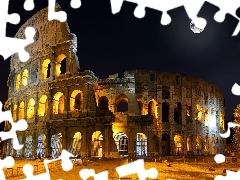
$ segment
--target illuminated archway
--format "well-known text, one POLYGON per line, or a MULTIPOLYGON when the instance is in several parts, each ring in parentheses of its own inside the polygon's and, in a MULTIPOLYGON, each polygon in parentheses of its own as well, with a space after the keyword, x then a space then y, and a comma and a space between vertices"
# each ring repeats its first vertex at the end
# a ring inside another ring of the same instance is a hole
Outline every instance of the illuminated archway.
POLYGON ((70 110, 71 112, 80 111, 82 108, 83 110, 83 95, 82 91, 78 90, 74 90, 71 94, 70 101, 70 110))
POLYGON ((37 149, 37 153, 38 157, 42 158, 45 157, 46 142, 46 135, 42 133, 38 136, 37 149))
POLYGON ((216 126, 216 116, 214 108, 211 108, 211 116, 209 120, 209 125, 211 128, 215 128, 216 126))
POLYGON ((56 132, 52 135, 51 140, 52 156, 53 159, 57 158, 61 155, 62 149, 62 134, 57 132, 56 132))
POLYGON ((15 104, 13 108, 13 120, 16 121, 17 119, 17 105, 15 104))
POLYGON ((144 115, 144 110, 143 112, 144 107, 143 109, 143 105, 142 101, 138 100, 137 103, 138 101, 138 107, 141 115, 144 115))
POLYGON ((25 115, 24 108, 25 110, 25 106, 23 100, 21 103, 20 101, 19 110, 19 119, 18 117, 19 120, 24 119, 25 115))
POLYGON ((121 132, 120 132, 116 134, 114 138, 116 146, 118 150, 120 156, 127 156, 128 154, 128 139, 127 135, 121 132))
POLYGON ((25 156, 28 157, 32 156, 33 155, 32 152, 32 142, 33 140, 31 135, 30 135, 26 137, 25 146, 25 156))
POLYGON ((145 157, 147 154, 147 136, 145 134, 141 133, 137 133, 137 135, 135 139, 134 140, 134 151, 136 156, 145 157))
POLYGON ((98 103, 98 107, 100 111, 105 111, 109 110, 108 105, 108 98, 105 96, 103 96, 99 98, 98 103))
POLYGON ((193 136, 188 136, 187 139, 187 151, 191 153, 192 151, 193 153, 193 136))
POLYGON ((17 74, 16 79, 16 84, 15 85, 16 91, 18 91, 20 87, 21 81, 21 75, 19 74, 17 74))
POLYGON ((50 59, 45 59, 42 64, 42 79, 46 79, 50 77, 51 63, 50 59))
POLYGON ((118 112, 128 112, 128 99, 126 95, 122 94, 120 95, 116 98, 115 105, 115 111, 118 112))
POLYGON ((151 100, 148 105, 148 115, 150 115, 154 118, 158 118, 157 107, 157 102, 155 100, 151 100))
POLYGON ((224 117, 222 113, 220 111, 220 127, 223 131, 225 129, 224 122, 224 117))
POLYGON ((183 153, 183 139, 181 135, 178 134, 174 136, 174 145, 175 143, 174 153, 177 155, 179 155, 183 153))
POLYGON ((209 126, 209 121, 208 110, 209 109, 205 108, 204 113, 204 118, 205 126, 209 126))
POLYGON ((103 155, 103 136, 101 132, 99 131, 95 131, 92 135, 92 148, 91 155, 97 157, 102 157, 103 155))
POLYGON ((202 121, 202 109, 201 105, 197 104, 196 106, 197 112, 196 113, 197 119, 198 121, 202 121))
POLYGON ((55 74, 57 77, 61 74, 67 73, 66 72, 66 55, 62 54, 58 56, 56 60, 55 73, 55 74))
POLYGON ((53 114, 62 114, 64 110, 64 96, 62 92, 58 92, 54 95, 53 102, 53 114))
POLYGON ((22 85, 25 86, 27 85, 28 81, 28 75, 29 77, 28 71, 29 70, 25 69, 22 74, 22 85))
POLYGON ((81 146, 82 136, 80 132, 76 132, 72 138, 72 140, 69 150, 70 154, 71 153, 75 156, 81 156, 81 146))
POLYGON ((39 100, 38 115, 39 116, 46 116, 48 108, 48 100, 47 95, 42 95, 39 100))
POLYGON ((203 143, 202 138, 199 134, 196 138, 196 146, 197 154, 201 154, 202 149, 203 147, 203 143))
POLYGON ((35 105, 35 100, 32 98, 31 98, 28 103, 27 112, 27 118, 30 119, 28 118, 33 118, 34 114, 35 107, 34 109, 35 105))

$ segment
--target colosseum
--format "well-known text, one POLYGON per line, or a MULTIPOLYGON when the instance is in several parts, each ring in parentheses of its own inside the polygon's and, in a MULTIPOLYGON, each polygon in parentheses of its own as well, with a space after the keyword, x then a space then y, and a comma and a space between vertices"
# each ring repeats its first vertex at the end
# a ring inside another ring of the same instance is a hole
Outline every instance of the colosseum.
MULTIPOLYGON (((17 157, 33 157, 36 153, 42 157, 47 156, 58 157, 62 149, 66 149, 75 156, 102 157, 145 157, 175 155, 184 155, 191 153, 198 155, 223 153, 225 142, 218 134, 224 131, 224 119, 225 111, 224 98, 221 90, 212 84, 198 78, 177 73, 159 72, 147 70, 135 70, 125 71, 124 76, 120 78, 117 73, 103 79, 98 78, 91 70, 81 71, 76 53, 77 49, 77 37, 70 32, 67 22, 60 22, 56 20, 48 21, 47 7, 34 15, 20 28, 15 37, 24 38, 25 27, 32 26, 36 29, 35 42, 25 49, 30 53, 31 59, 23 64, 15 53, 11 59, 8 86, 9 90, 8 99, 5 105, 5 110, 11 110, 14 122, 25 118, 30 126, 23 132, 18 132, 19 143, 24 144, 24 148, 16 151, 12 146, 12 141, 6 141, 4 148, 5 154, 17 157)), ((10 124, 6 123, 5 131, 9 131, 10 124)), ((56 5, 56 10, 61 10, 60 6, 56 5)))

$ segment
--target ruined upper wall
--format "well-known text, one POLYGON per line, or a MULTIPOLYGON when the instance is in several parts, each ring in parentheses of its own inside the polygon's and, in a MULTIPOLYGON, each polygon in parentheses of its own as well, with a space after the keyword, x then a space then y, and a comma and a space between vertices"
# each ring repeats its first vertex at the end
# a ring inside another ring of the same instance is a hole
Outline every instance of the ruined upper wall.
MULTIPOLYGON (((24 39, 25 37, 24 30, 25 32, 26 27, 33 26, 36 31, 36 33, 34 39, 35 42, 31 44, 25 48, 28 53, 30 53, 31 58, 28 62, 32 60, 41 54, 41 56, 48 54, 52 51, 54 51, 53 47, 59 44, 61 44, 67 41, 73 41, 73 43, 76 49, 77 45, 76 36, 73 34, 71 34, 67 22, 61 22, 57 20, 48 21, 48 8, 44 8, 38 12, 26 21, 21 27, 18 31, 15 36, 17 38, 24 39)), ((17 54, 14 54, 11 59, 11 71, 15 70, 13 69, 18 69, 19 65, 23 66, 19 59, 17 54)), ((60 11, 61 9, 60 7, 57 3, 55 7, 56 11, 60 11)))

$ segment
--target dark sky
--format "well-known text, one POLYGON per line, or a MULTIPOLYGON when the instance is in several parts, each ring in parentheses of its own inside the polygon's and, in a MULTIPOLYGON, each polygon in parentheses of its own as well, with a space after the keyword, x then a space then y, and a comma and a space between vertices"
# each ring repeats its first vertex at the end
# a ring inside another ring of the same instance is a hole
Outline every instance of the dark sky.
MULTIPOLYGON (((119 14, 113 15, 111 12, 110 0, 82 0, 82 6, 78 9, 72 9, 70 5, 70 0, 57 0, 63 10, 67 12, 68 16, 68 22, 71 32, 77 35, 78 39, 78 50, 77 54, 79 58, 81 70, 91 69, 98 77, 105 77, 109 74, 118 72, 121 74, 124 70, 135 69, 144 69, 175 72, 196 76, 212 83, 219 87, 223 91, 226 101, 226 120, 230 120, 233 110, 240 101, 239 96, 234 96, 231 92, 232 85, 236 82, 240 84, 240 59, 239 55, 240 49, 240 36, 231 37, 238 22, 233 16, 227 16, 224 23, 218 23, 212 18, 219 9, 209 4, 203 7, 199 16, 206 18, 208 24, 204 31, 199 34, 194 34, 189 28, 190 21, 183 7, 173 10, 169 12, 172 18, 171 24, 166 26, 160 25, 161 13, 150 9, 146 9, 146 16, 142 19, 137 19, 133 14, 136 5, 125 1, 119 14)), ((9 13, 19 13, 21 17, 21 22, 17 25, 8 24, 7 30, 7 36, 13 37, 22 24, 35 13, 48 5, 48 0, 35 1, 35 10, 28 12, 23 9, 24 0, 10 0, 10 4, 9 13)), ((7 88, 6 84, 10 68, 8 58, 5 62, 1 56, 0 64, 0 71, 2 75, 0 78, 1 86, 0 100, 4 102, 7 100, 7 88)))

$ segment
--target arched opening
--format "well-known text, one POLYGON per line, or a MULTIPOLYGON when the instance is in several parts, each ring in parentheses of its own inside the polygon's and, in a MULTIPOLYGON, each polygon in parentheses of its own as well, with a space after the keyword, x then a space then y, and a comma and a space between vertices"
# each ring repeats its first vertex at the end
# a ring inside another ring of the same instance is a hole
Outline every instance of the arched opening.
POLYGON ((216 154, 216 138, 213 136, 211 139, 211 154, 214 155, 216 154))
POLYGON ((62 114, 64 110, 64 96, 62 92, 58 92, 54 95, 53 104, 53 114, 62 114))
POLYGON ((140 100, 136 101, 138 102, 138 105, 139 111, 141 115, 144 115, 143 108, 143 104, 140 100))
POLYGON ((24 110, 25 108, 23 100, 21 103, 20 101, 19 110, 19 119, 18 117, 19 120, 24 119, 25 115, 24 110))
POLYGON ((51 63, 50 59, 45 59, 42 64, 42 79, 46 79, 50 77, 51 63))
POLYGON ((118 150, 120 156, 127 156, 128 154, 128 139, 127 135, 121 132, 119 132, 119 134, 118 132, 114 138, 116 146, 118 150))
POLYGON ((174 136, 174 145, 175 143, 174 153, 177 155, 181 155, 183 152, 183 139, 181 135, 178 134, 174 136))
POLYGON ((71 144, 69 150, 69 152, 73 154, 75 156, 81 156, 81 148, 82 136, 80 132, 76 132, 72 138, 71 144))
POLYGON ((193 136, 188 136, 187 139, 187 152, 191 154, 193 153, 193 136))
POLYGON ((222 113, 220 111, 220 128, 223 130, 225 130, 224 123, 224 117, 222 113))
POLYGON ((38 113, 39 116, 46 116, 47 115, 48 107, 48 100, 47 95, 42 95, 39 100, 39 104, 38 113))
POLYGON ((105 111, 109 110, 108 105, 108 98, 105 96, 103 96, 99 98, 98 102, 98 106, 100 111, 105 111))
POLYGON ((15 104, 13 108, 13 120, 16 121, 17 119, 17 105, 15 104))
POLYGON ((78 90, 74 90, 71 94, 70 101, 70 111, 72 112, 76 112, 80 111, 83 107, 83 95, 82 91, 78 90))
POLYGON ((126 95, 122 94, 117 97, 119 98, 116 98, 115 109, 116 112, 128 112, 128 99, 126 95))
POLYGON ((204 141, 204 153, 208 155, 209 155, 209 140, 208 135, 206 135, 204 141))
POLYGON ((17 74, 16 78, 16 82, 15 87, 16 91, 18 91, 20 87, 21 81, 21 75, 19 74, 17 74))
POLYGON ((22 77, 22 85, 25 86, 27 85, 28 81, 28 75, 29 77, 28 71, 26 68, 23 72, 22 77))
POLYGON ((33 156, 32 151, 32 142, 33 140, 31 135, 30 135, 26 137, 25 144, 25 155, 26 157, 30 157, 33 156))
POLYGON ((134 145, 135 143, 134 148, 135 156, 140 157, 146 157, 147 153, 147 136, 145 134, 141 133, 137 133, 137 135, 135 139, 134 140, 134 145))
POLYGON ((65 74, 66 72, 66 55, 62 54, 58 56, 56 60, 56 65, 55 70, 56 68, 55 74, 57 77, 61 74, 65 74))
POLYGON ((163 102, 162 105, 162 122, 169 122, 169 104, 167 102, 163 102))
POLYGON ((186 119, 187 123, 192 122, 192 107, 190 103, 187 103, 186 106, 186 119))
POLYGON ((167 87, 163 87, 162 92, 162 99, 164 100, 165 99, 169 99, 170 95, 170 93, 167 87))
MULTIPOLYGON (((18 149, 20 150, 16 150, 16 157, 21 157, 22 155, 22 149, 18 149)), ((18 140, 20 144, 23 144, 23 139, 21 135, 18 135, 18 140)))
POLYGON ((45 150, 46 152, 46 135, 42 133, 38 136, 37 147, 37 152, 36 152, 38 157, 40 158, 40 159, 45 157, 46 153, 45 150))
POLYGON ((197 119, 198 121, 202 121, 202 109, 201 105, 197 104, 196 106, 197 112, 196 113, 197 119))
POLYGON ((35 104, 35 100, 32 98, 31 98, 28 103, 27 112, 27 118, 29 119, 34 117, 35 104))
POLYGON ((148 105, 148 115, 152 116, 153 118, 157 118, 158 117, 157 108, 157 102, 155 100, 151 100, 148 105))
POLYGON ((103 155, 103 136, 101 132, 99 131, 95 131, 92 135, 92 150, 91 155, 95 157, 102 157, 103 155))
POLYGON ((51 140, 52 156, 53 159, 57 158, 61 155, 62 149, 62 134, 57 132, 56 132, 52 135, 51 140))
POLYGON ((196 146, 197 154, 201 154, 203 143, 202 141, 202 137, 198 135, 196 138, 196 146))
POLYGON ((182 123, 181 113, 182 109, 181 104, 180 102, 176 102, 175 104, 174 111, 174 121, 180 124, 182 123))
POLYGON ((209 109, 205 108, 204 113, 204 118, 205 126, 209 126, 209 119, 208 114, 208 110, 209 109))
POLYGON ((162 135, 162 141, 161 139, 162 143, 161 141, 162 147, 162 154, 165 155, 169 155, 170 153, 170 138, 169 134, 166 134, 166 133, 162 135))

